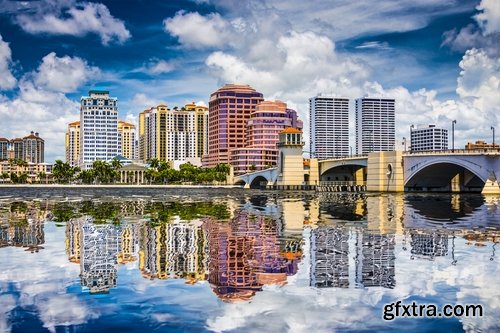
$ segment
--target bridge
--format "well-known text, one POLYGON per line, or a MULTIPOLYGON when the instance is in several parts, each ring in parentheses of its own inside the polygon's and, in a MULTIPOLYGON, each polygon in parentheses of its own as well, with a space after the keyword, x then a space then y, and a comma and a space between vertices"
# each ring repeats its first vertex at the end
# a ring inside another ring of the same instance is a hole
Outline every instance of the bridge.
MULTIPOLYGON (((481 192, 500 193, 499 181, 500 175, 500 149, 460 150, 455 150, 420 152, 377 152, 364 155, 328 159, 317 161, 318 166, 317 170, 310 169, 304 170, 304 178, 301 186, 291 187, 295 189, 308 189, 304 187, 323 188, 327 185, 331 188, 342 189, 366 189, 370 191, 425 191, 448 192, 481 192), (317 177, 311 176, 312 172, 317 172, 317 177), (343 187, 344 183, 351 186, 343 187), (313 182, 307 180, 317 179, 313 182)), ((275 184, 280 176, 276 167, 264 170, 245 174, 234 178, 236 184, 244 185, 248 188, 258 188, 275 184)))

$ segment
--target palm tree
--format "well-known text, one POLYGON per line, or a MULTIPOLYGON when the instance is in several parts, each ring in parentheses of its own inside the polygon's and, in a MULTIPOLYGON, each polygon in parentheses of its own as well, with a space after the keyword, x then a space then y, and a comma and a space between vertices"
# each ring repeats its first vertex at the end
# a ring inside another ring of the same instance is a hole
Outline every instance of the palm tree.
POLYGON ((28 173, 26 172, 22 172, 18 177, 18 181, 19 183, 23 183, 23 184, 27 182, 28 177, 28 173))
POLYGON ((8 172, 2 172, 0 175, 0 179, 4 180, 5 179, 9 178, 9 176, 8 172))
POLYGON ((41 171, 37 173, 37 175, 39 179, 39 183, 42 183, 42 179, 45 178, 46 181, 46 176, 47 176, 45 172, 41 171))
POLYGON ((78 169, 79 168, 75 168, 71 167, 68 163, 63 162, 60 160, 56 160, 53 169, 52 173, 57 182, 64 183, 69 183, 73 178, 78 169))
POLYGON ((152 158, 149 162, 150 168, 152 168, 156 170, 159 168, 160 164, 160 160, 156 158, 152 158))
POLYGON ((88 170, 83 170, 78 174, 77 178, 81 180, 82 183, 87 184, 92 184, 92 183, 94 180, 94 174, 92 169, 88 170))
POLYGON ((104 161, 100 160, 96 160, 95 162, 94 160, 92 167, 96 181, 100 183, 109 183, 113 181, 116 177, 116 173, 115 171, 111 166, 111 165, 104 161))

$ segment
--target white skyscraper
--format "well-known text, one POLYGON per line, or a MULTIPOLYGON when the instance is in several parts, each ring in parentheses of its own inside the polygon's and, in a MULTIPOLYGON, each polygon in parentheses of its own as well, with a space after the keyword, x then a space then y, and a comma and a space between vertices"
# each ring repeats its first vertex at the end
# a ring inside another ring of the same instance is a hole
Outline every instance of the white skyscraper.
POLYGON ((366 154, 370 152, 387 151, 395 151, 395 99, 385 98, 360 98, 356 100, 356 152, 359 154, 366 154))
POLYGON ((343 98, 330 97, 319 95, 309 99, 310 123, 311 151, 313 155, 319 159, 347 156, 349 155, 349 99, 343 98))
POLYGON ((420 126, 411 130, 411 144, 410 151, 425 151, 440 150, 444 150, 448 149, 448 130, 446 129, 439 128, 434 125, 429 125, 421 128, 420 126))
POLYGON ((89 96, 85 96, 81 98, 80 124, 80 146, 81 150, 80 159, 80 166, 85 169, 91 167, 93 162, 97 160, 111 160, 120 153, 118 133, 118 119, 117 99, 109 96, 109 91, 93 90, 89 92, 89 96))

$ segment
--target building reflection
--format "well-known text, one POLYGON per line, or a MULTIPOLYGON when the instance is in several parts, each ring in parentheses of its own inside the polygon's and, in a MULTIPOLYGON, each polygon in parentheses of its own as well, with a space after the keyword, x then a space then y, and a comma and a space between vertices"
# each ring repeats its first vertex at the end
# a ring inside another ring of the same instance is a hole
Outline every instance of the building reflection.
POLYGON ((448 244, 449 234, 437 231, 425 230, 409 230, 411 241, 410 240, 412 258, 416 257, 420 257, 432 259, 435 257, 446 256, 448 253, 448 244))
POLYGON ((151 226, 147 223, 142 224, 140 228, 139 253, 139 267, 144 278, 153 279, 184 278, 186 282, 191 284, 206 279, 207 261, 207 240, 203 231, 200 227, 201 222, 198 219, 193 221, 187 222, 177 221, 171 224, 163 224, 156 226, 151 226))
POLYGON ((47 209, 34 204, 28 204, 24 202, 13 202, 7 211, 0 211, 0 248, 9 246, 18 247, 23 247, 27 252, 35 253, 44 248, 41 244, 45 244, 45 236, 44 229, 45 217, 48 213, 47 209))
POLYGON ((248 300, 266 284, 286 284, 287 276, 296 274, 297 266, 301 252, 300 247, 295 246, 290 242, 280 240, 280 234, 275 220, 261 215, 253 215, 240 209, 228 223, 220 223, 213 219, 207 219, 203 225, 204 229, 209 236, 209 260, 208 279, 214 292, 220 299, 229 302, 248 300), (295 256, 294 250, 300 254, 295 256))
POLYGON ((396 284, 395 277, 395 234, 376 234, 365 232, 357 233, 356 246, 356 282, 359 286, 368 287, 375 287, 394 288, 396 284))
POLYGON ((311 286, 318 287, 324 287, 349 288, 349 233, 347 228, 336 226, 321 226, 311 231, 311 286))

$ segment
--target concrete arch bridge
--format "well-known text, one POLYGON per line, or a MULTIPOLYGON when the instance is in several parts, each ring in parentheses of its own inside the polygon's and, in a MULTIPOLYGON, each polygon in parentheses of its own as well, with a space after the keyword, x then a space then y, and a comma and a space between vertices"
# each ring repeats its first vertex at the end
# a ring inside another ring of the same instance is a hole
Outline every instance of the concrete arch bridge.
POLYGON ((300 189, 313 189, 329 191, 351 191, 351 189, 384 192, 422 191, 437 192, 467 192, 500 193, 499 179, 500 175, 500 149, 483 151, 463 150, 426 152, 413 153, 397 151, 389 152, 374 152, 367 155, 323 160, 319 161, 311 159, 309 167, 302 169, 296 166, 292 168, 283 167, 278 161, 279 167, 245 174, 234 178, 234 183, 250 188, 276 187, 280 183, 281 188, 300 189), (288 187, 285 180, 287 172, 295 172, 299 181, 294 182, 293 187, 288 187), (278 168, 285 171, 279 172, 278 168))

